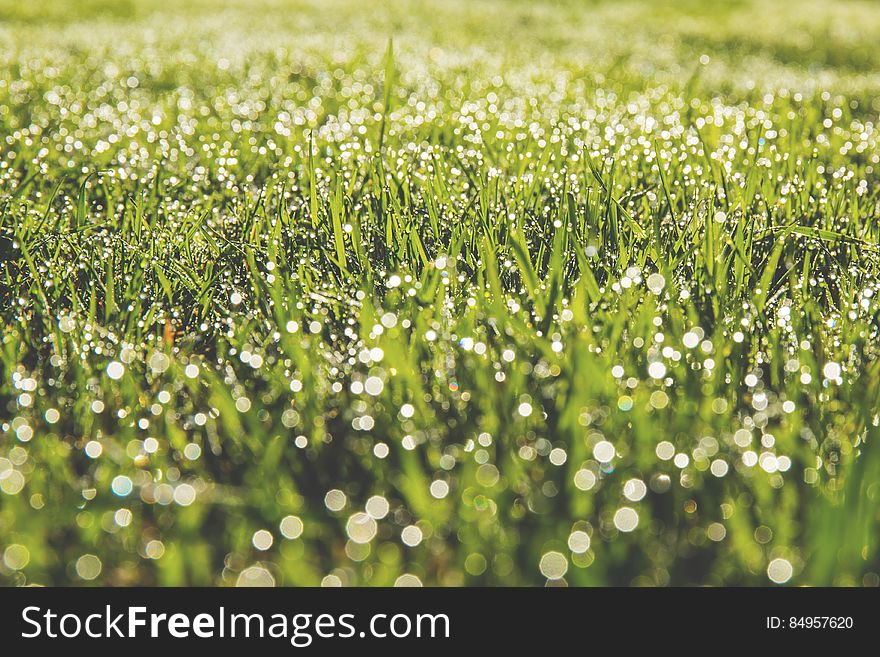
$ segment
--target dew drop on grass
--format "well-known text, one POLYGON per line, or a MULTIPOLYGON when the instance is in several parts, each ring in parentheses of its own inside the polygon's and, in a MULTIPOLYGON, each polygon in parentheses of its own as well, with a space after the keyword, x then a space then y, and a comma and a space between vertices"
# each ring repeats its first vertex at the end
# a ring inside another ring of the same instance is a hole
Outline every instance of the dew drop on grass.
POLYGON ((551 463, 556 466, 561 466, 566 462, 567 458, 567 454, 564 449, 560 448, 554 448, 550 453, 548 458, 551 463))
POLYGON ((329 574, 322 579, 321 583, 321 587, 332 588, 342 587, 343 583, 341 579, 338 575, 333 574, 329 574))
POLYGON ((823 374, 827 379, 834 380, 839 379, 841 375, 841 369, 840 365, 836 362, 831 361, 825 364, 823 368, 823 374))
POLYGON ((121 379, 124 374, 125 370, 123 364, 117 361, 112 361, 106 368, 107 375, 113 380, 117 380, 121 379))
POLYGON ((347 498, 344 492, 338 489, 331 489, 325 496, 324 503, 328 510, 335 512, 342 510, 345 506, 347 502, 347 498))
POLYGON ((279 529, 281 533, 286 539, 291 540, 299 538, 303 534, 304 525, 302 521, 298 516, 293 515, 289 515, 280 520, 279 529))
POLYGON ((446 481, 440 480, 436 480, 430 484, 430 492, 433 497, 437 499, 441 499, 446 497, 449 492, 449 486, 446 481))
POLYGON ((649 364, 648 369, 648 373, 651 378, 656 379, 661 379, 665 376, 667 371, 666 366, 661 362, 657 361, 649 364))
POLYGON ((592 490, 596 483, 596 475, 591 470, 585 469, 580 469, 575 473, 574 480, 575 485, 579 490, 586 491, 592 490))
POLYGON ((0 474, 0 491, 8 495, 17 495, 24 488, 26 481, 24 475, 19 471, 14 469, 10 469, 0 474))
POLYGON ((376 376, 370 376, 364 383, 364 389, 367 394, 374 396, 380 395, 384 387, 383 380, 376 376))
POLYGON ((726 461, 721 459, 713 460, 710 466, 710 471, 714 476, 719 478, 723 477, 728 473, 729 467, 726 461))
POLYGON ((419 545, 423 538, 423 532, 417 525, 409 525, 402 530, 401 537, 402 542, 409 547, 414 547, 419 545))
POLYGON ((113 493, 121 497, 127 496, 132 492, 133 486, 131 479, 128 476, 120 475, 114 478, 111 484, 111 488, 113 493))
POLYGON ((369 498, 366 503, 365 508, 368 515, 377 520, 385 518, 389 512, 390 506, 386 498, 380 495, 376 495, 369 498))
POLYGON ((751 444, 752 440, 752 434, 750 430, 744 429, 738 429, 734 434, 733 438, 736 445, 740 447, 746 447, 751 444))
POLYGON ((399 576, 395 581, 394 586, 397 587, 422 587, 423 585, 419 577, 412 574, 406 573, 399 576))
POLYGON ((254 565, 243 570, 239 575, 236 581, 236 587, 274 587, 276 582, 274 577, 271 572, 262 566, 254 565))
POLYGON ((26 546, 19 544, 11 544, 4 550, 3 557, 3 562, 10 570, 22 570, 27 566, 30 560, 30 552, 26 546))
POLYGON ((346 533, 353 542, 361 544, 369 543, 376 535, 378 526, 375 519, 366 513, 360 512, 351 515, 346 524, 346 533))
POLYGON ((479 466, 476 475, 476 479, 479 484, 485 487, 492 487, 500 480, 500 474, 498 469, 494 464, 486 463, 479 466))
POLYGON ((591 539, 588 533, 584 531, 578 530, 572 532, 569 537, 568 542, 569 549, 576 554, 583 554, 589 550, 591 543, 591 539))
POLYGON ((122 527, 127 527, 132 523, 133 516, 132 512, 128 509, 123 508, 116 511, 114 515, 114 521, 117 526, 122 527))
POLYGON ((181 506, 189 506, 196 500, 196 491, 194 487, 189 484, 184 483, 179 485, 174 489, 173 498, 176 503, 181 506))
POLYGON ((598 462, 605 463, 612 461, 616 455, 616 451, 614 446, 611 442, 604 440, 597 442, 593 449, 593 455, 598 462))
POLYGON ((647 487, 641 479, 634 478, 627 481, 624 485, 623 492, 625 497, 629 500, 635 502, 639 501, 644 498, 647 492, 647 487))
POLYGON ((636 529, 639 523, 639 517, 637 512, 630 507, 622 507, 615 512, 613 520, 615 527, 622 532, 630 532, 636 529))
POLYGON ((651 273, 647 279, 647 285, 649 290, 656 295, 661 294, 666 284, 665 278, 660 273, 651 273))
POLYGON ((781 558, 776 558, 769 562, 767 569, 767 576, 773 583, 782 584, 790 580, 793 574, 793 569, 792 565, 787 559, 781 558))
POLYGON ((541 558, 539 565, 540 572, 548 579, 553 580, 561 579, 566 573, 568 569, 568 560, 562 553, 555 551, 545 553, 541 558))
POLYGON ((101 573, 103 565, 100 559, 96 555, 90 554, 85 554, 78 558, 75 565, 75 569, 77 574, 81 579, 89 581, 96 579, 101 573))
POLYGON ((727 531, 725 527, 720 523, 716 522, 710 524, 707 528, 707 537, 711 540, 717 542, 722 541, 726 536, 727 531))
POLYGON ((152 559, 159 559, 164 555, 165 549, 164 543, 162 541, 155 539, 151 539, 144 547, 144 553, 147 558, 152 559))
POLYGON ((161 352, 156 352, 150 357, 149 365, 154 375, 163 373, 170 367, 170 360, 168 356, 161 352))
POLYGON ((257 531, 253 534, 252 541, 253 546, 258 550, 263 551, 270 549, 274 541, 272 534, 268 530, 262 529, 257 531))

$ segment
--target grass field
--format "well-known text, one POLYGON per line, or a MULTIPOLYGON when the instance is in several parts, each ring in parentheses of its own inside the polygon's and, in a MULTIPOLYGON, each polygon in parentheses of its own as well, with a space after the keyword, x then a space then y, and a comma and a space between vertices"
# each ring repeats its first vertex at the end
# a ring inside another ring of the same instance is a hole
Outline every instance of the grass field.
POLYGON ((875 2, 735 2, 317 1, 0 1, 0 583, 133 585, 879 585, 880 581, 880 149, 880 10, 875 2))

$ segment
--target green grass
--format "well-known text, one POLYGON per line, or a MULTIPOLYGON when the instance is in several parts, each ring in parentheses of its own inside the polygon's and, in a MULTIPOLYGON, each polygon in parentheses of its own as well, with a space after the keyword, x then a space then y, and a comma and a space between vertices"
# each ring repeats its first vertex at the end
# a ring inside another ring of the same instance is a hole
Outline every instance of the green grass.
POLYGON ((878 140, 880 16, 871 2, 809 3, 587 2, 243 2, 0 2, 0 583, 12 584, 392 585, 407 573, 427 585, 768 585, 877 585, 880 478, 880 196, 878 140))

